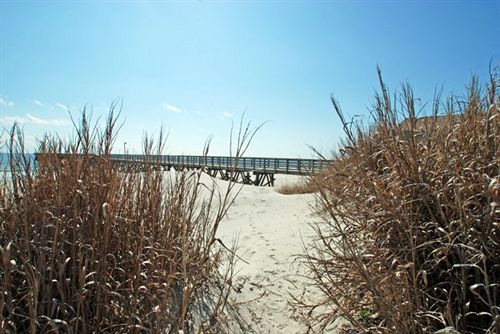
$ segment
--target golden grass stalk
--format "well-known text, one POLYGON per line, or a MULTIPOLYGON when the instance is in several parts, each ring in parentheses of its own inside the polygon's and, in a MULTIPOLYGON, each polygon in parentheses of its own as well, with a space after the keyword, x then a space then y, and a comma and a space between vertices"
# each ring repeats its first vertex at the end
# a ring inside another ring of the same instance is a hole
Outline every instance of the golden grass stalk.
MULTIPOLYGON (((23 138, 17 126, 13 127, 8 143, 10 155, 11 172, 3 178, 0 196, 0 332, 13 333, 61 332, 68 333, 140 333, 144 332, 163 333, 228 332, 230 315, 234 310, 228 303, 233 271, 233 252, 228 251, 215 241, 218 226, 235 198, 234 183, 229 182, 225 191, 203 183, 199 172, 178 171, 173 174, 164 172, 154 162, 154 154, 161 153, 164 139, 162 134, 156 143, 148 137, 144 140, 144 153, 153 163, 143 165, 140 172, 119 170, 109 159, 115 138, 117 119, 113 105, 103 130, 93 125, 84 110, 80 123, 76 123, 75 140, 66 143, 54 137, 45 137, 40 144, 36 169, 24 151, 23 138)), ((249 138, 247 129, 236 151, 236 156, 243 154, 249 138)))
POLYGON ((368 129, 356 122, 348 122, 336 100, 332 98, 333 105, 344 126, 346 137, 336 162, 323 178, 316 179, 318 188, 317 205, 319 222, 313 225, 316 237, 308 242, 301 260, 307 267, 311 282, 320 291, 321 299, 311 301, 304 297, 296 297, 294 307, 314 332, 329 327, 338 318, 347 319, 359 332, 402 333, 429 333, 449 326, 462 333, 500 333, 500 101, 498 72, 494 69, 484 91, 473 77, 465 98, 452 97, 443 104, 438 94, 433 102, 431 114, 423 119, 417 112, 419 108, 410 87, 406 84, 392 99, 379 71, 380 91, 376 96, 372 114, 375 122, 368 129))

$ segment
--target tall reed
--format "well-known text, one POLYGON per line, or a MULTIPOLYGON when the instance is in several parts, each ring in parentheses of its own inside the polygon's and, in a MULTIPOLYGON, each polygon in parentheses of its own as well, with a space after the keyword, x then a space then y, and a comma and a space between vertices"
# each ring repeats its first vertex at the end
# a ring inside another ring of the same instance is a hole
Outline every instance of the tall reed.
POLYGON ((481 89, 477 79, 472 79, 465 98, 453 96, 443 103, 438 93, 426 118, 419 114, 419 108, 410 85, 405 85, 392 97, 379 72, 380 92, 376 94, 372 112, 374 123, 367 128, 355 121, 351 122, 346 118, 337 101, 332 98, 334 108, 342 122, 346 138, 335 163, 326 177, 312 179, 318 188, 317 207, 319 222, 313 225, 316 237, 307 243, 302 260, 307 267, 312 284, 320 291, 321 300, 312 300, 306 296, 297 296, 293 305, 313 333, 328 328, 338 318, 347 319, 359 332, 388 333, 427 333, 445 328, 454 329, 462 333, 500 333, 500 102, 498 73, 494 68, 485 89, 481 89))
MULTIPOLYGON (((204 181, 200 172, 181 171, 164 173, 154 161, 154 155, 161 153, 164 141, 162 133, 156 142, 146 137, 143 150, 153 163, 143 165, 140 170, 121 170, 109 159, 117 130, 117 118, 114 104, 103 129, 91 123, 85 111, 77 124, 75 139, 67 143, 54 137, 47 137, 40 141, 37 168, 24 152, 23 138, 17 126, 13 127, 8 143, 10 155, 11 171, 4 176, 0 192, 0 332, 13 333, 61 332, 68 333, 140 333, 211 333, 228 332, 233 310, 228 302, 233 272, 233 253, 222 246, 216 237, 217 228, 235 198, 234 183, 230 182, 224 191, 204 181)), ((247 127, 236 151, 237 156, 242 155, 251 132, 247 127)))

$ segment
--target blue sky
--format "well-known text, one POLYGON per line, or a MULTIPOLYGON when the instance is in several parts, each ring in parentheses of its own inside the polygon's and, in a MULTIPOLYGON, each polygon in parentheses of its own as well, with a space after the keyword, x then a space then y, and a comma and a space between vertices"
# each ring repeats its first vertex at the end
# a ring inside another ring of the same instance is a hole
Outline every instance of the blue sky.
POLYGON ((500 54, 500 1, 234 1, 161 2, 157 1, 0 1, 0 126, 7 129, 15 119, 23 125, 28 148, 33 150, 35 139, 47 132, 56 132, 65 137, 71 130, 67 107, 76 116, 84 106, 92 106, 94 118, 104 115, 111 102, 120 98, 123 102, 122 118, 125 122, 115 147, 117 152, 121 152, 125 141, 129 150, 139 152, 143 132, 157 134, 162 124, 170 131, 166 154, 200 154, 206 137, 213 135, 212 154, 228 154, 230 126, 246 111, 246 119, 256 124, 267 121, 250 148, 248 155, 286 157, 311 157, 310 144, 325 153, 334 148, 342 132, 329 101, 333 93, 349 115, 367 115, 377 83, 376 66, 380 65, 391 90, 402 82, 409 81, 423 101, 430 100, 436 87, 444 86, 445 92, 461 93, 473 72, 486 79, 490 58, 497 64, 500 54))

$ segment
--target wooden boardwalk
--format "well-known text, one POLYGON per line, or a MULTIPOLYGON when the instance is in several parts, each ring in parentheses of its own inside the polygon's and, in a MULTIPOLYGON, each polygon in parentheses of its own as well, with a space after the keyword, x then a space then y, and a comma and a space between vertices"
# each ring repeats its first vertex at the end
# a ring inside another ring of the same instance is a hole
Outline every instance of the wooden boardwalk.
POLYGON ((175 155, 156 155, 150 156, 130 154, 113 154, 110 159, 115 163, 124 167, 136 166, 139 169, 144 163, 157 165, 166 170, 175 169, 201 169, 214 177, 220 176, 223 179, 262 186, 274 186, 274 174, 310 175, 318 173, 325 169, 332 162, 327 160, 305 159, 272 158, 256 157, 241 157, 241 158, 218 156, 197 156, 175 155))

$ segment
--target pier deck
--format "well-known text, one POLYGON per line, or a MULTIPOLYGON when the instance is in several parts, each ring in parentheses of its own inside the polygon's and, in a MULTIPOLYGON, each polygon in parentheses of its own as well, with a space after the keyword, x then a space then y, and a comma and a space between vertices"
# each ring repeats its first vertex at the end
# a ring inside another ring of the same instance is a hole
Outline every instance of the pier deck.
MULTIPOLYGON (((147 165, 152 165, 167 170, 195 170, 193 169, 202 170, 213 177, 220 177, 225 180, 231 180, 247 184, 252 184, 260 186, 274 186, 275 174, 306 175, 316 174, 327 168, 331 164, 332 160, 280 158, 258 157, 240 157, 240 158, 220 156, 199 156, 177 155, 150 155, 128 154, 110 154, 111 161, 123 170, 140 172, 147 165)), ((67 154, 60 154, 60 158, 64 158, 67 154)), ((35 154, 37 161, 39 154, 35 154)))
POLYGON ((327 160, 256 157, 241 157, 241 158, 218 156, 198 156, 176 155, 157 155, 149 156, 130 154, 113 154, 111 157, 112 161, 119 164, 125 164, 140 165, 146 163, 157 164, 166 170, 175 169, 202 169, 210 175, 214 177, 220 176, 222 178, 228 180, 230 179, 247 184, 253 184, 263 186, 274 186, 274 174, 309 175, 318 173, 326 168, 332 162, 327 160))

